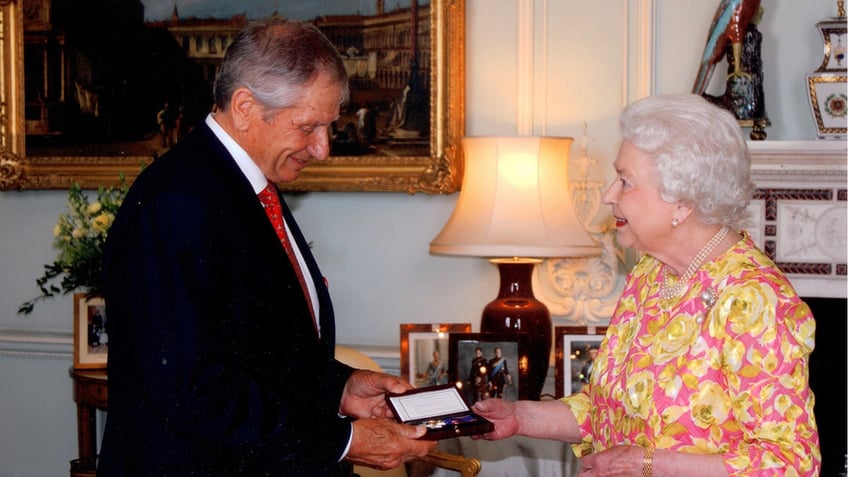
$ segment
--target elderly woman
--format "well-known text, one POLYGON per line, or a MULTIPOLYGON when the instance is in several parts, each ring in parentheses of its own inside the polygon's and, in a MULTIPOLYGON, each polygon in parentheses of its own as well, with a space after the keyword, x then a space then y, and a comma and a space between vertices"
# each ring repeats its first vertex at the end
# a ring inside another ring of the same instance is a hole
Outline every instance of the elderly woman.
POLYGON ((743 135, 733 116, 695 95, 650 97, 630 105, 620 117, 623 140, 615 163, 616 181, 604 192, 603 201, 611 206, 620 244, 642 251, 642 258, 630 272, 597 357, 588 387, 559 401, 544 402, 488 400, 475 403, 474 411, 496 423, 494 431, 482 437, 496 440, 516 434, 571 442, 581 461, 581 476, 816 476, 821 460, 813 411, 814 398, 808 384, 808 360, 814 346, 815 321, 808 308, 779 269, 740 228, 753 191, 749 175, 750 160, 743 135))

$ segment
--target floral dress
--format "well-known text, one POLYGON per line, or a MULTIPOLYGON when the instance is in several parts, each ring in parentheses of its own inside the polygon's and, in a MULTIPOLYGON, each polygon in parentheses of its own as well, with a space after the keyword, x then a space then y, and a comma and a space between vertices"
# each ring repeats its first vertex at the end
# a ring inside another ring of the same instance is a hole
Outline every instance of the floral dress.
POLYGON ((821 461, 818 432, 813 414, 814 398, 808 384, 808 359, 814 347, 815 321, 808 306, 800 300, 786 277, 747 235, 714 261, 702 266, 685 295, 665 301, 659 295, 663 264, 645 255, 630 273, 598 355, 590 383, 583 391, 563 399, 577 418, 583 439, 573 447, 578 457, 620 444, 646 446, 696 454, 722 454, 729 476, 818 476, 821 461))

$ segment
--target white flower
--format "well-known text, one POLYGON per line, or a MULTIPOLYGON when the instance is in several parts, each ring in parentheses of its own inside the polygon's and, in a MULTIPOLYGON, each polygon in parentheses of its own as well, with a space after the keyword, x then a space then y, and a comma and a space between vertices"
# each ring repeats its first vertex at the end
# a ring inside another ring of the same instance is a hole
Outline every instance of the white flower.
POLYGON ((60 251, 52 264, 45 265, 45 274, 35 282, 42 291, 40 296, 21 305, 18 309, 19 313, 27 314, 31 312, 36 301, 59 293, 66 294, 80 289, 95 294, 102 292, 102 286, 99 282, 102 254, 108 231, 127 191, 122 175, 121 186, 116 188, 99 188, 95 200, 90 201, 89 197, 78 184, 73 184, 68 193, 67 211, 59 216, 58 220, 52 231, 55 239, 54 246, 60 251))

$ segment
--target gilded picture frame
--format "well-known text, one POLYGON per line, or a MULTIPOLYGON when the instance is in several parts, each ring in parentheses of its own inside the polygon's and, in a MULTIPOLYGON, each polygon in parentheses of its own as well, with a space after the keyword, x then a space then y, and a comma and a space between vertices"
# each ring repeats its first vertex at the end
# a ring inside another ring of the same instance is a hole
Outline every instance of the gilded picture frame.
MULTIPOLYGON (((295 192, 326 191, 402 192, 409 193, 445 194, 455 192, 461 183, 462 167, 460 140, 465 131, 465 23, 465 0, 431 0, 428 6, 430 22, 430 49, 428 57, 430 74, 427 80, 429 96, 429 156, 362 155, 354 156, 332 156, 326 161, 314 161, 295 182, 281 185, 284 190, 295 192)), ((142 163, 149 163, 153 157, 130 155, 106 156, 75 155, 47 156, 27 156, 24 87, 24 9, 31 10, 32 5, 21 0, 0 0, 0 136, 0 190, 31 190, 66 189, 75 182, 87 189, 118 185, 122 173, 131 182, 141 169, 142 163)))

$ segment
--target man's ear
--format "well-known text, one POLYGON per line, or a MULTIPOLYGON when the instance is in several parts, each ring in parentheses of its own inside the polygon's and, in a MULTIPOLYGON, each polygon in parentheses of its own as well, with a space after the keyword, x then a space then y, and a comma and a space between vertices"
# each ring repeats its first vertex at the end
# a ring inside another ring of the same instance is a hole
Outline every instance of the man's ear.
POLYGON ((239 88, 233 94, 230 106, 231 110, 231 114, 234 126, 237 130, 242 131, 246 130, 249 126, 252 120, 261 114, 261 107, 252 94, 247 88, 239 88))

